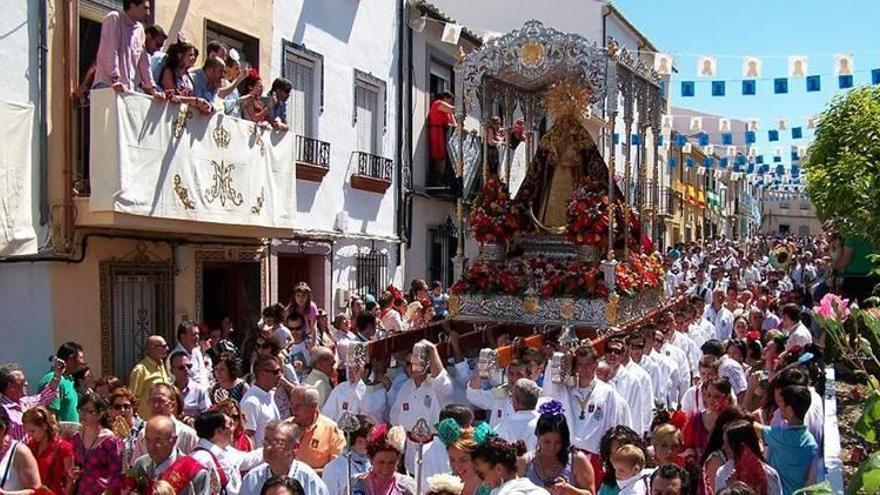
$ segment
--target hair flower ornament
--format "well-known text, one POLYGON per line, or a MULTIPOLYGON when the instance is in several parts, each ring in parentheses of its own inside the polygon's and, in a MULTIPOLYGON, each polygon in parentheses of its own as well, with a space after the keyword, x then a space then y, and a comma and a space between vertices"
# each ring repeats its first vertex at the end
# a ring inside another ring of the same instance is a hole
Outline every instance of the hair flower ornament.
POLYGON ((405 445, 406 433, 402 426, 394 426, 387 431, 386 436, 386 443, 400 453, 403 453, 405 445))
POLYGON ((564 408, 562 404, 559 400, 553 399, 543 404, 539 407, 538 411, 541 416, 549 416, 553 417, 558 416, 562 416, 564 413, 564 408))
POLYGON ((461 429, 458 423, 453 418, 447 418, 436 425, 438 436, 445 446, 449 446, 460 438, 461 434, 461 429))
POLYGON ((382 441, 385 437, 388 430, 388 425, 383 423, 374 426, 370 432, 368 437, 368 441, 372 443, 382 441))
POLYGON ((463 482, 456 476, 444 473, 438 473, 426 479, 428 486, 428 493, 446 495, 460 495, 464 488, 463 482))
POLYGON ((474 428, 474 439, 475 443, 479 446, 484 444, 490 439, 497 436, 497 433, 490 427, 488 423, 482 423, 474 428))

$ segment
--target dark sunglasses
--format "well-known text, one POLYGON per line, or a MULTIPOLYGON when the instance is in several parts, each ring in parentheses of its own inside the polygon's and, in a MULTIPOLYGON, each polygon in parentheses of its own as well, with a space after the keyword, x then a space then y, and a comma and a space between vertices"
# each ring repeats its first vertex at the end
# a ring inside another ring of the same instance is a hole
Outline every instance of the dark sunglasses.
POLYGON ((613 347, 615 348, 608 348, 606 352, 609 354, 617 354, 619 355, 624 353, 625 352, 623 348, 613 347))
POLYGON ((128 403, 118 403, 112 405, 113 409, 118 411, 125 410, 130 410, 132 409, 132 405, 128 403))

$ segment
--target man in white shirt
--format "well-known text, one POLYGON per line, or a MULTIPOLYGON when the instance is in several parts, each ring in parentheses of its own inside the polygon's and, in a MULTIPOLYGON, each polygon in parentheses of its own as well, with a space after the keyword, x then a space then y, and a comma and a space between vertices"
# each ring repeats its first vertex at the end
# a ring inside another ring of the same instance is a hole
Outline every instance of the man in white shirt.
POLYGON ((335 372, 335 356, 333 351, 325 347, 316 347, 311 350, 311 364, 312 368, 308 375, 303 382, 304 385, 314 388, 318 391, 319 399, 319 406, 323 408, 333 388, 330 377, 335 372))
POLYGON ((691 374, 696 375, 699 361, 702 354, 699 348, 691 337, 687 333, 688 327, 687 308, 676 313, 671 311, 666 313, 664 320, 666 326, 664 330, 668 341, 675 345, 684 351, 687 357, 690 368, 691 374))
POLYGON ((242 485, 242 472, 247 472, 261 463, 263 455, 263 450, 259 449, 246 453, 232 447, 234 424, 232 419, 219 411, 207 411, 200 414, 195 421, 195 428, 200 440, 190 456, 198 462, 209 472, 212 486, 217 487, 229 495, 238 495, 242 485))
POLYGON ((797 304, 789 303, 782 307, 782 332, 787 335, 788 339, 784 350, 789 351, 797 347, 803 348, 807 345, 813 342, 811 333, 803 324, 800 320, 801 309, 797 304))
POLYGON ((266 425, 273 420, 280 420, 281 418, 274 396, 282 370, 277 358, 273 356, 259 356, 253 365, 254 382, 245 394, 240 402, 240 406, 245 416, 245 430, 248 436, 252 438, 257 447, 262 446, 266 425))
POLYGON ((646 351, 646 344, 643 329, 636 329, 627 336, 627 346, 631 363, 639 366, 647 372, 651 380, 655 404, 663 408, 675 407, 667 404, 667 394, 666 390, 671 386, 671 377, 668 369, 660 364, 655 358, 650 356, 646 351))
POLYGON ((688 292, 688 296, 701 297, 707 304, 711 302, 711 292, 705 279, 705 272, 701 269, 697 269, 692 286, 688 292))
POLYGON ((702 297, 692 296, 689 300, 689 304, 685 307, 686 317, 690 322, 687 328, 687 332, 698 350, 707 341, 716 338, 716 332, 713 323, 703 317, 705 310, 705 301, 702 297))
POLYGON ((655 336, 658 331, 655 325, 649 324, 643 329, 642 334, 644 341, 643 355, 657 364, 659 369, 660 391, 659 395, 655 395, 655 399, 668 408, 673 410, 677 408, 681 397, 679 390, 685 390, 689 384, 689 376, 682 374, 678 365, 671 357, 659 352, 659 347, 655 350, 655 336), (686 383, 681 384, 682 380, 686 383))
POLYGON ((676 405, 691 382, 691 375, 689 363, 686 354, 678 347, 666 341, 666 337, 663 331, 658 328, 654 333, 654 338, 653 347, 656 352, 670 361, 677 370, 673 375, 673 386, 670 391, 674 396, 674 401, 676 405))
MULTIPOLYGON (((415 361, 411 354, 406 360, 406 364, 408 377, 400 387, 395 400, 389 412, 390 424, 402 426, 407 432, 411 431, 416 422, 420 419, 425 419, 429 425, 437 424, 444 399, 452 394, 452 383, 446 370, 434 345, 426 340, 415 345, 425 345, 428 363, 424 370, 420 368, 425 365, 415 361)), ((412 442, 407 442, 406 454, 405 459, 408 467, 414 463, 416 449, 412 442)))
POLYGON ((534 451, 537 444, 535 429, 540 415, 536 410, 537 405, 542 393, 541 388, 533 381, 525 378, 521 378, 515 382, 511 390, 511 401, 513 413, 506 417, 496 429, 499 436, 509 440, 524 440, 528 451, 534 451))
POLYGON ((362 379, 364 371, 362 367, 355 365, 346 368, 346 376, 347 380, 340 383, 332 390, 329 397, 321 409, 323 414, 338 423, 343 414, 347 412, 358 415, 365 415, 374 423, 380 423, 384 421, 387 397, 385 389, 381 385, 377 387, 368 387, 362 379))
POLYGON ((293 422, 272 421, 266 425, 266 430, 263 451, 263 463, 258 465, 244 476, 239 495, 259 495, 264 484, 269 479, 276 476, 286 476, 298 480, 307 494, 322 495, 328 495, 328 491, 324 482, 312 468, 306 464, 297 460, 296 455, 298 443, 302 436, 301 428, 293 422))
POLYGON ((725 289, 721 288, 717 288, 712 293, 712 304, 706 308, 704 317, 714 325, 716 332, 716 339, 723 341, 728 340, 732 334, 734 318, 732 313, 724 306, 725 294, 725 289))
POLYGON ((754 265, 753 260, 753 256, 750 255, 741 270, 741 279, 747 286, 751 286, 753 284, 760 284, 761 280, 761 276, 760 272, 754 265))
MULTIPOLYGON (((189 426, 177 419, 177 408, 181 400, 180 395, 175 386, 162 382, 152 384, 149 391, 148 398, 152 417, 163 416, 171 419, 174 424, 176 441, 175 448, 184 455, 188 455, 195 449, 198 439, 195 431, 189 426)), ((148 452, 145 442, 145 430, 141 429, 133 448, 132 459, 136 459, 148 452)))
MULTIPOLYGON (((199 346, 199 327, 194 321, 184 321, 177 327, 177 344, 168 355, 169 357, 180 351, 187 353, 190 356, 192 367, 189 371, 191 379, 197 383, 207 388, 211 386, 212 371, 207 366, 203 355, 199 346)), ((170 358, 166 362, 166 367, 171 370, 170 358)))
POLYGON ((601 437, 611 428, 619 424, 627 425, 632 424, 630 409, 628 404, 612 386, 596 378, 595 373, 598 362, 598 356, 595 349, 590 344, 583 344, 575 350, 575 360, 577 372, 576 385, 570 388, 553 382, 545 383, 544 396, 558 399, 563 403, 566 419, 570 427, 572 445, 587 452, 589 456, 599 456, 601 437))
POLYGON ((466 392, 466 397, 474 407, 485 410, 489 413, 489 423, 493 428, 497 428, 503 420, 511 415, 514 411, 511 401, 511 393, 513 386, 519 379, 528 378, 526 364, 519 360, 515 360, 508 364, 506 371, 506 384, 486 390, 482 387, 483 381, 478 373, 473 373, 466 392))
POLYGON ((632 423, 627 425, 638 433, 643 435, 649 431, 653 416, 654 400, 653 387, 650 377, 647 372, 630 360, 625 342, 622 338, 613 338, 606 343, 605 350, 605 361, 609 365, 611 373, 609 383, 623 398, 630 407, 632 423))

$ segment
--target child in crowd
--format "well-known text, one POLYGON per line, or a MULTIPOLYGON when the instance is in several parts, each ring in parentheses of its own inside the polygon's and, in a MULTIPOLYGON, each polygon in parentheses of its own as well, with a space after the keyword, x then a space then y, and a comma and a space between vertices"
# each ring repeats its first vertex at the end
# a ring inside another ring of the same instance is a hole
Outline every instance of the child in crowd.
POLYGON ((653 455, 654 465, 658 466, 670 464, 674 464, 680 466, 684 466, 683 458, 679 455, 683 452, 683 440, 681 432, 677 427, 671 424, 666 423, 658 426, 652 431, 651 442, 653 449, 653 455))
POLYGON ((651 473, 645 471, 646 460, 643 451, 635 445, 626 444, 622 446, 611 454, 611 462, 614 467, 619 490, 619 495, 644 495, 648 493, 649 475, 651 473))

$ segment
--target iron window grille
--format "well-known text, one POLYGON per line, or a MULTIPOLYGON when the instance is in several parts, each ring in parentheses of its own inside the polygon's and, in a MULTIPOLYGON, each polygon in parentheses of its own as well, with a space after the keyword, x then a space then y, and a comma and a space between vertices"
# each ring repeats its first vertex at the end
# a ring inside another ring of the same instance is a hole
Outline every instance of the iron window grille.
POLYGON ((378 297, 385 288, 388 277, 388 255, 372 248, 367 252, 360 252, 356 255, 355 262, 355 284, 351 290, 362 297, 367 294, 371 294, 378 297))

